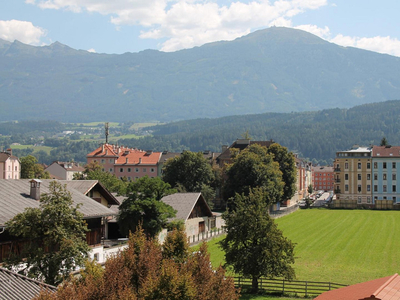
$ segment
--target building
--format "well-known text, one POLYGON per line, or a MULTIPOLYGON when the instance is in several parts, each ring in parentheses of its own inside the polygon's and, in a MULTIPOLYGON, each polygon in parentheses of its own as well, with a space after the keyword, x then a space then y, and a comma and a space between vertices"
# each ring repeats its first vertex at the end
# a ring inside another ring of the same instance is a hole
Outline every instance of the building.
POLYGON ((75 162, 64 162, 54 161, 53 163, 44 170, 45 171, 49 172, 51 178, 55 179, 68 180, 73 180, 74 173, 75 174, 81 174, 84 170, 84 168, 77 163, 75 162))
POLYGON ((5 152, 0 152, 0 179, 20 179, 21 169, 20 161, 17 157, 12 155, 12 149, 7 149, 7 151, 5 152))
MULTIPOLYGON (((8 234, 6 226, 6 222, 10 220, 16 215, 23 212, 28 207, 35 208, 39 208, 41 194, 45 193, 49 193, 49 185, 53 180, 22 179, 16 180, 6 180, 2 179, 0 183, 0 263, 11 249, 20 249, 24 242, 8 234)), ((102 191, 101 185, 96 181, 60 181, 61 184, 65 184, 67 189, 70 193, 74 204, 80 203, 79 211, 83 214, 89 230, 86 234, 86 240, 89 246, 100 248, 102 239, 108 238, 108 219, 117 214, 106 206, 113 204, 120 204, 110 193, 99 196, 97 200, 89 197, 91 192, 92 191, 94 196, 102 191), (89 196, 86 196, 86 191, 89 196)))
POLYGON ((393 275, 357 284, 333 290, 325 292, 314 299, 316 300, 383 300, 389 300, 400 299, 400 277, 397 273, 393 275))
POLYGON ((373 146, 372 151, 372 171, 370 176, 372 180, 371 187, 372 185, 373 202, 376 208, 383 209, 387 207, 388 209, 392 205, 400 204, 400 192, 397 186, 400 188, 400 146, 373 146))
POLYGON ((325 191, 332 191, 334 188, 335 183, 334 176, 334 169, 333 167, 325 166, 313 166, 312 169, 312 182, 313 190, 318 191, 322 190, 325 191))
POLYGON ((158 164, 162 153, 160 152, 147 151, 115 145, 105 143, 92 152, 87 155, 87 163, 97 162, 102 166, 102 170, 109 172, 115 175, 119 178, 125 177, 129 180, 137 179, 145 176, 152 177, 156 177, 159 171, 158 168, 159 168, 158 164))
POLYGON ((363 205, 367 206, 373 204, 372 199, 372 180, 371 176, 372 166, 372 147, 362 147, 355 145, 349 150, 337 152, 334 163, 334 178, 335 184, 334 193, 336 194, 335 207, 352 208, 356 207, 358 205, 363 205))

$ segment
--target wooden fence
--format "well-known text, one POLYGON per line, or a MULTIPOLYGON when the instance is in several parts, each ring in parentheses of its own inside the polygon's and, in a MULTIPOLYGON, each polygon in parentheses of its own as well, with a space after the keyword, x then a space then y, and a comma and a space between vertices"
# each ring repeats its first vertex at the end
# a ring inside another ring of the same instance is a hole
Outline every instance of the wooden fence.
MULTIPOLYGON (((342 287, 345 287, 346 285, 328 282, 297 281, 291 281, 275 279, 270 279, 260 278, 258 282, 259 288, 269 293, 290 294, 296 294, 300 296, 315 296, 327 291, 328 291, 342 287)), ((251 288, 252 284, 252 280, 248 278, 238 277, 234 277, 234 282, 237 287, 247 288, 251 288)))
POLYGON ((213 238, 214 237, 219 236, 226 233, 226 229, 224 228, 217 228, 219 229, 214 229, 216 230, 202 232, 198 234, 194 235, 190 235, 186 238, 188 238, 188 243, 191 244, 197 243, 199 242, 208 240, 213 238))

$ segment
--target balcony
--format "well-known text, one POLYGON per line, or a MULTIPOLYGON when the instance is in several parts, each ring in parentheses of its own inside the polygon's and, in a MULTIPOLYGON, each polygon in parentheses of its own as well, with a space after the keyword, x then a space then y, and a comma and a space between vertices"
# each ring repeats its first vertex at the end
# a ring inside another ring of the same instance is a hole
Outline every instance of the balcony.
POLYGON ((337 172, 341 172, 341 169, 339 168, 335 168, 334 171, 337 172))
POLYGON ((335 179, 335 183, 340 183, 341 181, 339 178, 337 179, 335 179))

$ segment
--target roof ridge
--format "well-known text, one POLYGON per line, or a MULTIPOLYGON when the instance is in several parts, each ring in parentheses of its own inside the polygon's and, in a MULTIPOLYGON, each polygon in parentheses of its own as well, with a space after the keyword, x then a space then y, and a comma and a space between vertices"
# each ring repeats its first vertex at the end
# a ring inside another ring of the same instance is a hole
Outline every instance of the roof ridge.
POLYGON ((395 273, 395 274, 391 276, 388 280, 377 289, 371 296, 376 296, 386 287, 398 276, 399 276, 398 273, 395 273))

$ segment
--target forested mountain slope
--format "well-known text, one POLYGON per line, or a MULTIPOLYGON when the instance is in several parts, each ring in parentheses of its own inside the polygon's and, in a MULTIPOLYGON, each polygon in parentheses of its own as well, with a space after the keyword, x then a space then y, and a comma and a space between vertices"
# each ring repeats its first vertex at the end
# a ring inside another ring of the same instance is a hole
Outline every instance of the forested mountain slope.
POLYGON ((12 43, 0 40, 0 121, 15 120, 58 120, 62 122, 114 121, 118 122, 167 121, 207 118, 268 112, 288 112, 311 111, 336 107, 348 108, 360 104, 400 99, 400 58, 358 49, 342 47, 325 41, 309 33, 294 29, 274 27, 258 31, 232 41, 212 43, 190 49, 169 53, 152 50, 119 55, 99 54, 74 49, 58 43, 42 47, 29 46, 16 41, 12 43))

